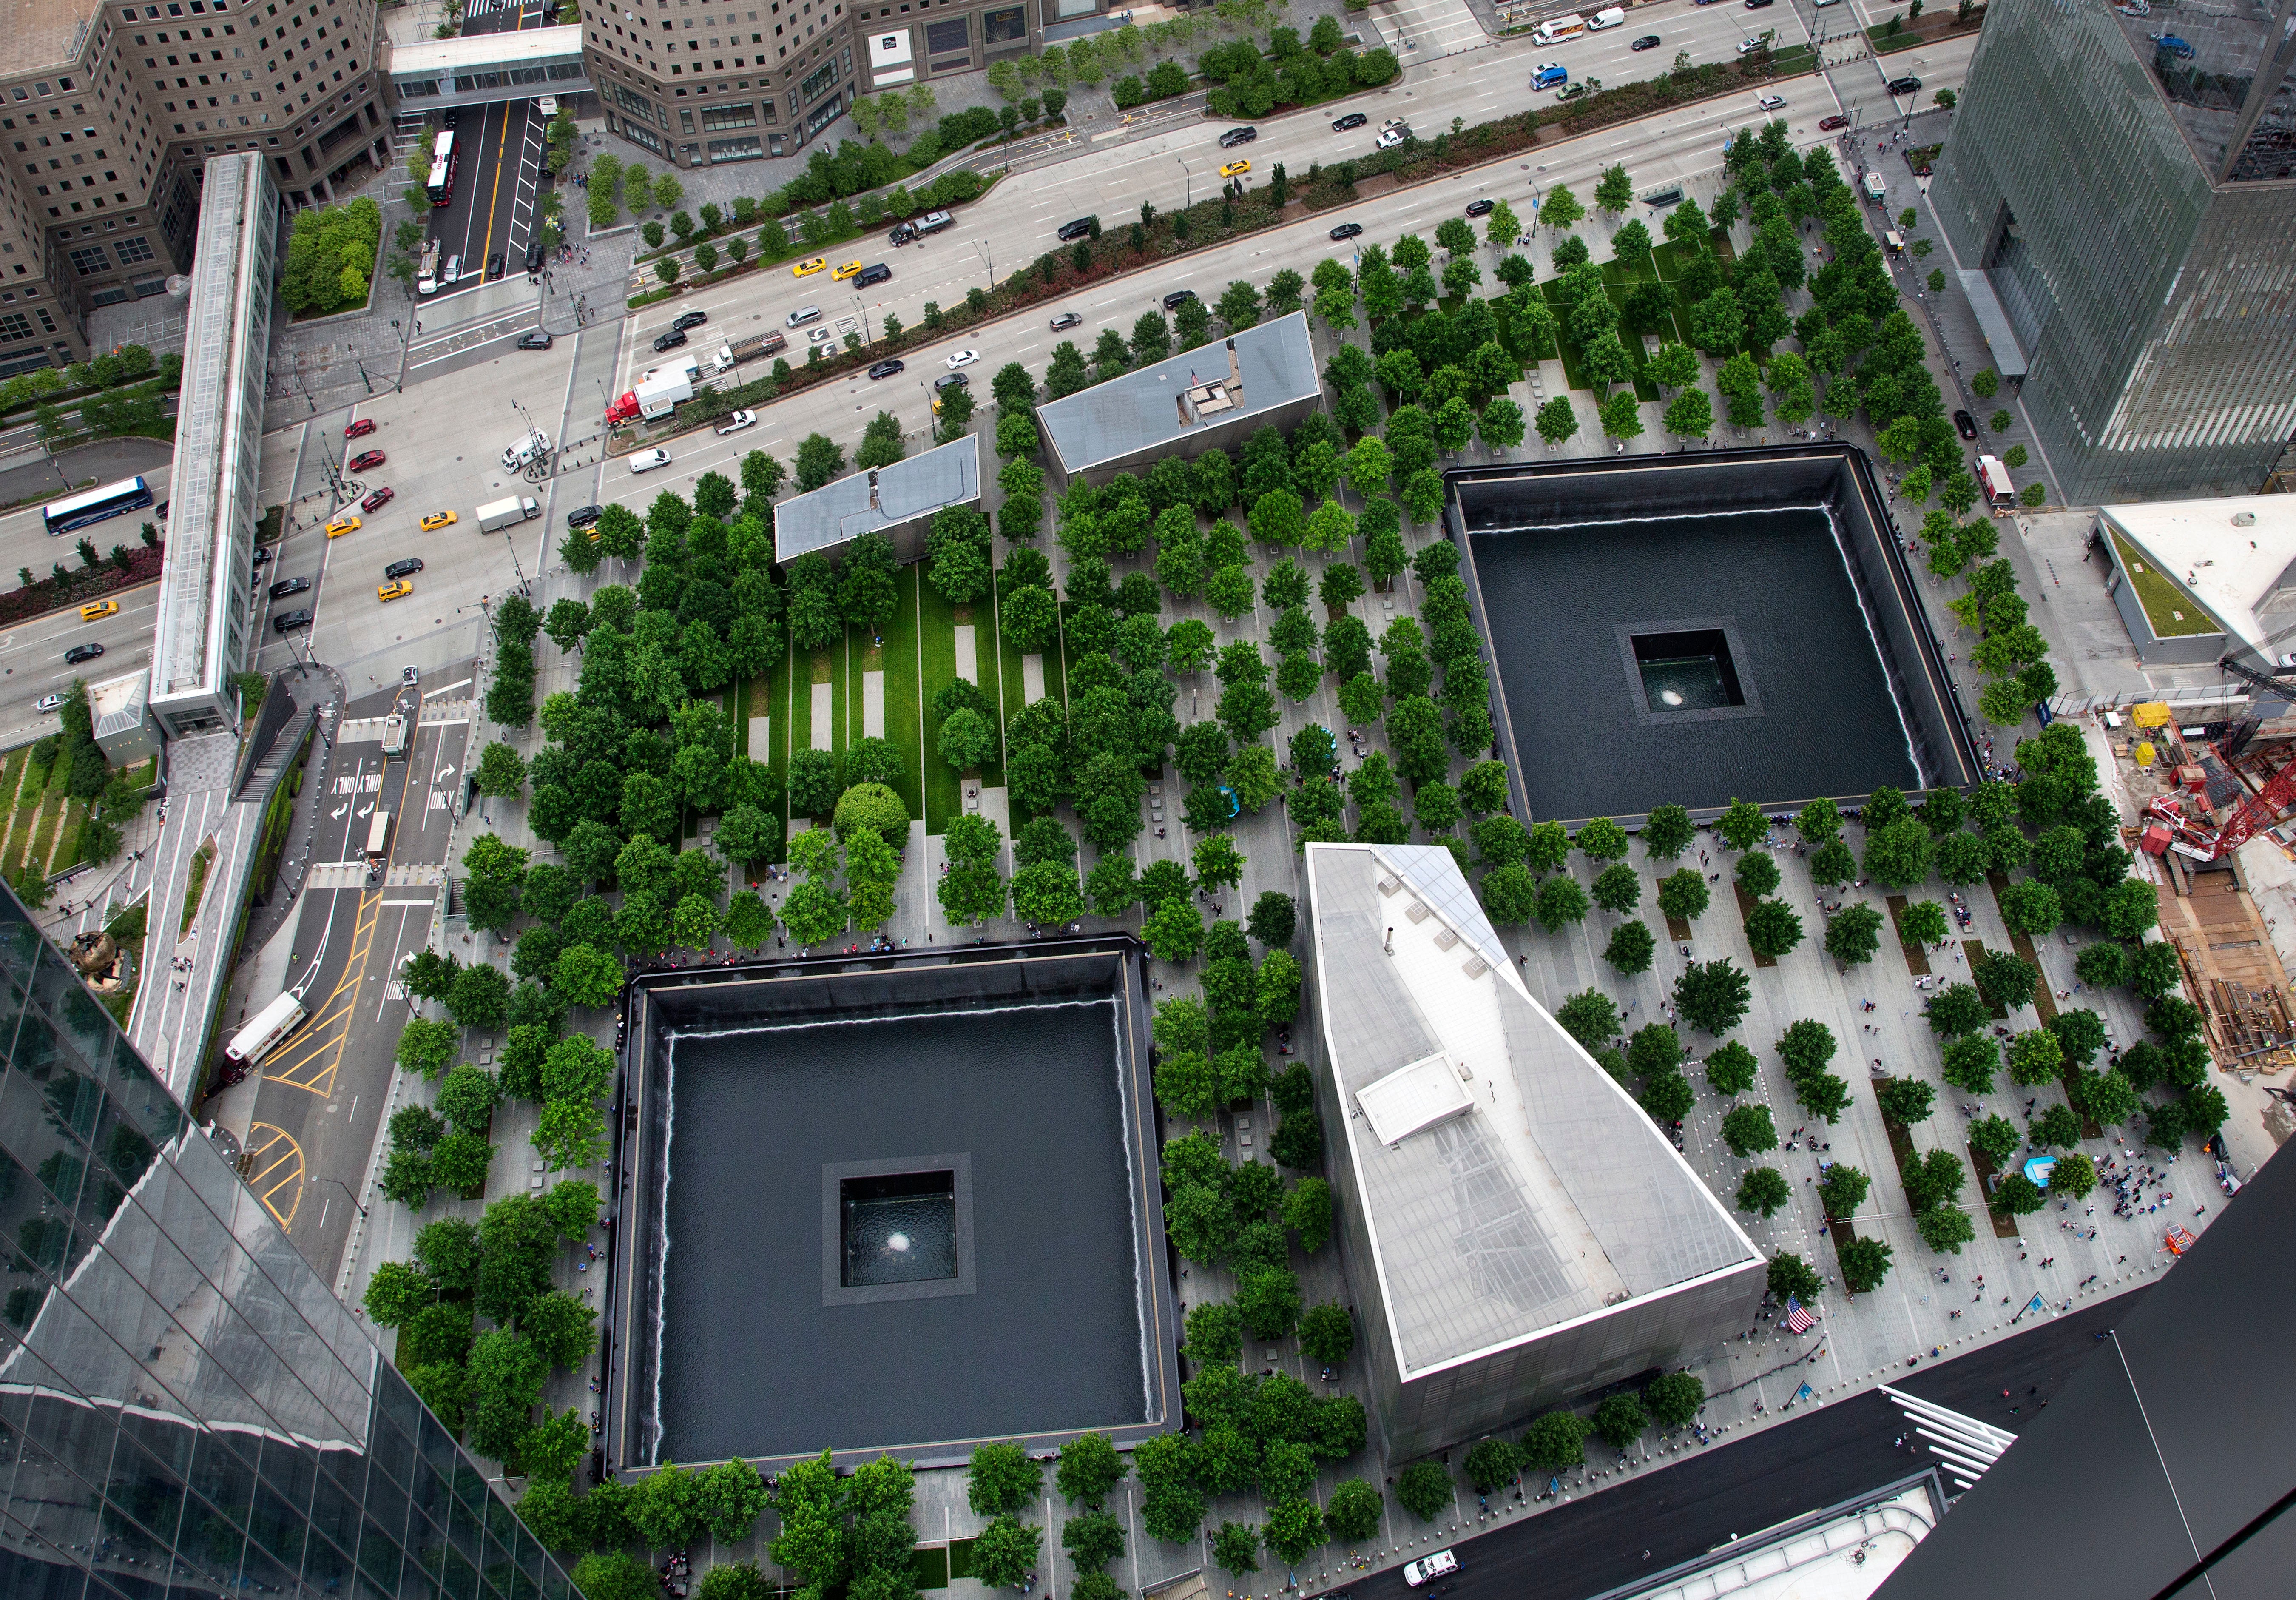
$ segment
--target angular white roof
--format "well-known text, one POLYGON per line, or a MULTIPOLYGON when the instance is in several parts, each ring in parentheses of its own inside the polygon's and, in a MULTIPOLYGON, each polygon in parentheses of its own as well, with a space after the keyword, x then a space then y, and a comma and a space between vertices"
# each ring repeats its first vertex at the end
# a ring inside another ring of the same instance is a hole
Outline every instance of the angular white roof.
POLYGON ((2296 496, 2264 495, 2110 505, 2099 511, 2109 526, 2152 558, 2161 571, 2185 587, 2228 634, 2257 652, 2276 658, 2287 651, 2274 641, 2289 631, 2296 617, 2279 606, 2269 619, 2259 614, 2289 586, 2291 564, 2296 564, 2296 496))

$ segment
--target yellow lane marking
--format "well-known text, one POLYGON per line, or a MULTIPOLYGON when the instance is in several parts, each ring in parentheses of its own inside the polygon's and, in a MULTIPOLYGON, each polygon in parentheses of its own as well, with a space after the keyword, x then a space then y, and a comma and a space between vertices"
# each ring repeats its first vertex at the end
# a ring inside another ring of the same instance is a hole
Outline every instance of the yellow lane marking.
POLYGON ((286 1131, 271 1123, 253 1122, 245 1151, 247 1180, 283 1228, 290 1228, 299 1204, 305 1174, 305 1161, 301 1148, 286 1131))

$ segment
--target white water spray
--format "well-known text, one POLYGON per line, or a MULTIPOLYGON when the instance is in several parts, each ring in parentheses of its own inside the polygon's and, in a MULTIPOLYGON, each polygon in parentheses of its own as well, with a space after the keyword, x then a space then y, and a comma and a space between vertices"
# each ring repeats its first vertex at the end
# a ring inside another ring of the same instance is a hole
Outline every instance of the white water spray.
POLYGON ((661 1434, 661 1383, 669 1243, 667 1196, 673 1149, 675 1114, 675 1052, 677 1035, 672 1033, 665 1039, 663 1079, 664 1124, 660 1184, 655 1199, 658 1253, 652 1306, 653 1341, 650 1413, 644 1442, 644 1463, 656 1465, 661 1434))

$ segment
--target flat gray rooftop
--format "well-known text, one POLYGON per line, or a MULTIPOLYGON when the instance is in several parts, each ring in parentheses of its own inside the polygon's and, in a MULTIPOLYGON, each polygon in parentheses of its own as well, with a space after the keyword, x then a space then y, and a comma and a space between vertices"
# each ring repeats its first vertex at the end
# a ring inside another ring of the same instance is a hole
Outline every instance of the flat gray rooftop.
POLYGON ((1621 1087, 1534 1000, 1446 849, 1316 843, 1306 849, 1319 981, 1343 1121, 1404 1378, 1759 1259, 1754 1243, 1621 1087), (1388 1124, 1415 1064, 1423 1068, 1414 1104, 1431 1122, 1388 1124), (1464 1109, 1444 1114, 1436 1087, 1446 1079, 1464 1090, 1464 1109), (1389 1096, 1362 1097, 1375 1084, 1389 1096))
POLYGON ((1209 425, 1224 427, 1317 395, 1320 381, 1304 312, 1296 312, 1233 335, 1234 369, 1241 385, 1234 385, 1226 341, 1190 349, 1039 407, 1037 415, 1064 470, 1070 475, 1179 439, 1209 425), (1183 410, 1183 397, 1195 385, 1227 385, 1225 407, 1193 417, 1183 410))
POLYGON ((978 435, 967 434, 964 438, 874 472, 861 472, 775 506, 775 560, 785 563, 808 552, 830 549, 864 535, 930 517, 950 506, 977 505, 981 494, 978 435))

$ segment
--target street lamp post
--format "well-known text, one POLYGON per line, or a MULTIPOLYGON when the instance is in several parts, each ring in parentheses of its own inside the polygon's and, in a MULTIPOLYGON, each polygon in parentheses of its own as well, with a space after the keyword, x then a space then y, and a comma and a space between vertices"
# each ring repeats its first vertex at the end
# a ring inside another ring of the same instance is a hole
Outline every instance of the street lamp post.
POLYGON ((1192 169, 1185 159, 1176 156, 1176 162, 1183 167, 1184 174, 1184 210, 1192 207, 1192 193, 1193 176, 1192 169))
POLYGON ((329 1182, 342 1189, 348 1198, 357 1210, 362 1220, 367 1219, 369 1214, 366 1207, 358 1201, 356 1194, 340 1179, 323 1175, 322 1181, 329 1182))

